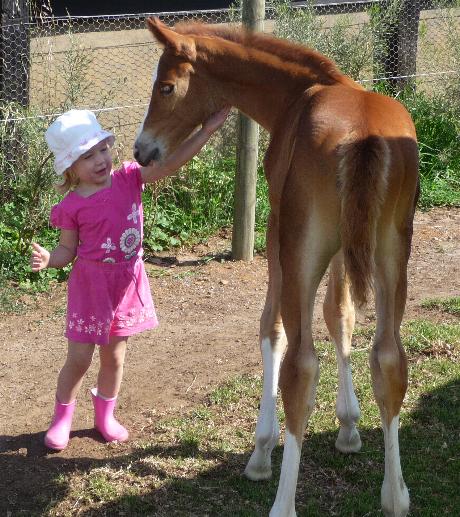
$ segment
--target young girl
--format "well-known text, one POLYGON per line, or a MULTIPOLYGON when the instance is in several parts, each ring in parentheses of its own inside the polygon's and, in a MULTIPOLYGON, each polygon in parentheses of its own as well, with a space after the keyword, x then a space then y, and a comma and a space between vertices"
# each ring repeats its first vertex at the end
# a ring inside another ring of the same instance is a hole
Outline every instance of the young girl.
POLYGON ((55 450, 62 450, 67 446, 76 399, 83 377, 91 363, 95 346, 99 345, 100 366, 96 388, 91 389, 95 415, 95 426, 106 441, 124 441, 128 439, 128 431, 114 418, 113 413, 122 378, 127 341, 129 336, 157 326, 157 319, 142 258, 143 213, 141 195, 143 185, 172 174, 194 156, 226 119, 229 109, 225 109, 213 115, 163 163, 154 162, 143 168, 135 162, 126 162, 119 170, 113 171, 110 149, 114 141, 114 136, 101 128, 92 112, 85 110, 71 110, 58 117, 50 126, 45 135, 48 146, 55 156, 54 169, 62 178, 60 193, 70 192, 51 211, 51 224, 61 230, 59 245, 50 252, 36 243, 32 244, 31 268, 35 272, 47 267, 62 268, 76 258, 68 283, 68 297, 66 335, 68 342, 67 358, 58 378, 54 417, 45 437, 45 446, 55 450))

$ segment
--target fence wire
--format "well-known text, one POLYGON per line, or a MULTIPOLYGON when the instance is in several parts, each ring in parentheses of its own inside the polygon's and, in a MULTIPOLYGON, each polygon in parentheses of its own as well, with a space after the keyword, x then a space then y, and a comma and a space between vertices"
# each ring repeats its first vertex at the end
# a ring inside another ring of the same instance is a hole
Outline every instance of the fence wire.
MULTIPOLYGON (((1 71, 2 103, 14 101, 30 108, 33 113, 27 116, 51 118, 71 107, 92 109, 97 112, 103 125, 114 130, 120 144, 130 150, 136 129, 142 119, 150 96, 152 72, 161 52, 144 25, 147 14, 113 16, 45 18, 32 23, 14 23, 2 26, 2 66, 1 71)), ((426 0, 383 0, 371 2, 343 2, 324 4, 309 4, 294 8, 281 3, 276 7, 268 6, 266 11, 265 32, 296 40, 316 48, 336 61, 343 71, 371 89, 376 82, 385 83, 394 92, 412 82, 428 92, 444 88, 446 82, 458 81, 460 74, 460 8, 450 6, 427 7, 426 0)), ((155 13, 162 21, 171 26, 179 21, 196 20, 219 24, 239 22, 240 13, 238 9, 187 12, 155 13)))

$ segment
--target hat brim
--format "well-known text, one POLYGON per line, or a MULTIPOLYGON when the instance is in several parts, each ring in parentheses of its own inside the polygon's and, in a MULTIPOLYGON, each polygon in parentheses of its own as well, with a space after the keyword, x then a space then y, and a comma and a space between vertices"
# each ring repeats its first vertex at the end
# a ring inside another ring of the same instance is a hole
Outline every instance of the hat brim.
POLYGON ((81 139, 70 151, 57 155, 54 161, 54 169, 57 175, 62 175, 78 158, 102 141, 108 139, 109 146, 112 147, 116 137, 110 132, 101 129, 97 133, 81 139))

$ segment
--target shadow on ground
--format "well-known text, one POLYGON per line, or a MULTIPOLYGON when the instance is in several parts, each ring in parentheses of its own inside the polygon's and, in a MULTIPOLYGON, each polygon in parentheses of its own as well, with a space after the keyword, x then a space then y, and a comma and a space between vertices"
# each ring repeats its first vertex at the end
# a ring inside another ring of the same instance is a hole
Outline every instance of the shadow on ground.
MULTIPOLYGON (((49 514, 58 503, 66 498, 68 491, 65 475, 84 473, 109 464, 112 470, 128 468, 132 475, 145 480, 145 495, 124 495, 106 504, 95 504, 89 509, 64 514, 81 516, 148 515, 161 516, 180 515, 189 516, 202 515, 254 516, 267 515, 275 496, 283 448, 276 448, 273 455, 273 479, 255 483, 241 477, 250 453, 241 454, 225 453, 221 450, 201 451, 189 444, 174 446, 154 446, 108 459, 79 458, 75 459, 62 458, 59 454, 49 454, 42 444, 43 433, 22 435, 14 437, 0 436, 1 467, 0 490, 0 515, 14 516, 19 515, 36 516, 49 514), (181 461, 193 458, 212 460, 216 466, 202 474, 175 478, 163 470, 161 461, 153 462, 145 461, 151 457, 181 461), (149 479, 168 480, 159 489, 149 488, 149 479)), ((411 493, 412 515, 428 516, 440 513, 453 516, 460 506, 460 497, 458 493, 459 457, 458 432, 460 425, 458 398, 460 391, 460 380, 456 380, 423 395, 400 431, 403 473, 411 493)), ((363 448, 360 453, 348 457, 334 450, 335 433, 322 433, 309 436, 304 445, 297 492, 297 515, 331 515, 350 516, 379 515, 380 488, 383 478, 383 438, 380 429, 361 430, 363 448)), ((88 436, 98 440, 95 430, 76 431, 73 436, 88 436)))

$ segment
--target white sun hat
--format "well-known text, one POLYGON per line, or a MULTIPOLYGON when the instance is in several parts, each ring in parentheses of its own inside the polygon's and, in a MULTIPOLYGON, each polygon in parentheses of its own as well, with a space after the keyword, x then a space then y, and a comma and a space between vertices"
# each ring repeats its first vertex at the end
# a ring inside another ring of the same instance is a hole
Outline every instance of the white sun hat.
POLYGON ((86 110, 77 110, 73 109, 66 112, 58 117, 49 127, 45 133, 45 139, 49 148, 55 156, 54 165, 55 172, 59 175, 63 174, 79 157, 101 141, 107 139, 110 146, 113 145, 115 138, 112 133, 102 129, 93 112, 86 110))

